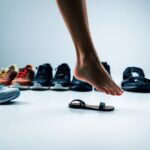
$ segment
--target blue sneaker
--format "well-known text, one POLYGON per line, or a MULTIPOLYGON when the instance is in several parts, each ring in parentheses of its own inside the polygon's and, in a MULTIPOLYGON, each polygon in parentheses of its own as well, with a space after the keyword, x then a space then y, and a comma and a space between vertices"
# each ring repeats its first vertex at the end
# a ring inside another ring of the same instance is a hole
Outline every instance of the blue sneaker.
POLYGON ((5 103, 9 101, 13 100, 20 96, 20 92, 19 89, 15 88, 12 88, 6 87, 2 85, 0 85, 0 104, 5 103))

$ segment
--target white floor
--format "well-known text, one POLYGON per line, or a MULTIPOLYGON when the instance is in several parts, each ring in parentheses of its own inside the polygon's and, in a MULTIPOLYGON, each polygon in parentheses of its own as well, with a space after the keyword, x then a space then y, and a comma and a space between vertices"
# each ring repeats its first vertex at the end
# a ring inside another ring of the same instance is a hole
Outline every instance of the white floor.
POLYGON ((64 92, 48 91, 23 91, 18 99, 10 105, 0 105, 0 150, 150 150, 150 94, 144 94, 130 93, 126 92, 122 97, 113 97, 94 91, 85 93, 68 91, 64 92), (114 105, 116 109, 114 112, 101 112, 86 110, 76 110, 68 108, 68 103, 75 98, 83 99, 87 104, 99 104, 100 101, 103 101, 110 105, 114 105))

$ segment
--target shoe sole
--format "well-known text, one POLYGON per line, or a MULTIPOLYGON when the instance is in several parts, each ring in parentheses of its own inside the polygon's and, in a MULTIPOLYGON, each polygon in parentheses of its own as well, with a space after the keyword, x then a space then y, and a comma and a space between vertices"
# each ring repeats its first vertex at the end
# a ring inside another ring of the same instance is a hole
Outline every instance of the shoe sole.
POLYGON ((21 90, 26 90, 30 89, 30 86, 19 85, 21 84, 18 83, 16 83, 10 86, 12 88, 17 88, 21 90))
POLYGON ((69 87, 65 87, 60 84, 56 84, 56 85, 50 87, 51 90, 69 90, 71 88, 69 87))
POLYGON ((145 93, 149 93, 150 92, 150 88, 146 88, 145 86, 141 87, 129 87, 131 86, 126 87, 122 86, 122 88, 124 91, 133 92, 145 93))
POLYGON ((43 86, 39 83, 37 83, 30 87, 31 90, 49 90, 51 88, 48 86, 43 86))
POLYGON ((71 85, 70 90, 75 91, 84 92, 88 92, 93 90, 93 89, 89 87, 90 88, 86 87, 74 86, 72 86, 71 85))
POLYGON ((16 91, 14 95, 13 93, 13 96, 11 96, 7 97, 2 100, 0 98, 0 104, 5 103, 9 101, 13 100, 19 97, 20 95, 20 91, 16 91))

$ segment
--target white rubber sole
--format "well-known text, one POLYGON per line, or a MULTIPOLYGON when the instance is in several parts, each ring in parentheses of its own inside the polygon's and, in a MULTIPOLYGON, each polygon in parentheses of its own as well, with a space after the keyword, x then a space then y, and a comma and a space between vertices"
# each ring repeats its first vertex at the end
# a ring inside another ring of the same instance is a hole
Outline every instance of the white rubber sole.
POLYGON ((69 90, 71 88, 69 87, 65 87, 60 84, 56 84, 56 85, 50 87, 51 90, 69 90))
POLYGON ((49 90, 50 88, 51 87, 45 86, 43 86, 39 83, 35 83, 34 85, 29 88, 32 90, 49 90))
POLYGON ((20 83, 16 83, 10 86, 12 88, 17 88, 21 90, 26 90, 30 89, 30 86, 25 86, 18 84, 20 83))

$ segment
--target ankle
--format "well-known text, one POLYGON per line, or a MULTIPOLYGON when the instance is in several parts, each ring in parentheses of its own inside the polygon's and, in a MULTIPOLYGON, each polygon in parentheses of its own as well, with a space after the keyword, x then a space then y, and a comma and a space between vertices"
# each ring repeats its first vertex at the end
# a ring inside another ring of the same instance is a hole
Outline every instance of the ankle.
POLYGON ((76 49, 78 56, 77 55, 79 62, 83 63, 89 61, 95 60, 96 61, 98 59, 95 48, 94 48, 93 44, 89 42, 90 43, 87 43, 83 45, 79 44, 81 45, 76 45, 76 49))
POLYGON ((97 55, 92 53, 88 53, 86 54, 81 54, 78 59, 80 61, 77 61, 77 64, 82 67, 88 67, 89 65, 93 65, 100 62, 99 61, 99 60, 97 56, 95 56, 97 55))

